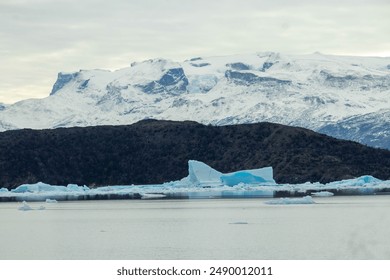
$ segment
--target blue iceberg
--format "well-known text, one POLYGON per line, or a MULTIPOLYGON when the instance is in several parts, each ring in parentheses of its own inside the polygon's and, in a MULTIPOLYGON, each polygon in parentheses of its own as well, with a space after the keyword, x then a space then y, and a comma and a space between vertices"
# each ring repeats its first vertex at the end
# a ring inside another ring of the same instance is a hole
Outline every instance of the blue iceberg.
MULTIPOLYGON (((208 186, 221 185, 221 179, 220 179, 223 174, 220 172, 212 168, 206 164, 202 162, 194 160, 189 160, 188 162, 188 166, 189 174, 187 178, 190 183, 194 185, 203 186, 208 186)), ((182 179, 185 180, 186 178, 182 179)))
MULTIPOLYGON (((34 184, 24 184, 11 191, 0 187, 0 202, 15 201, 45 201, 50 204, 57 201, 76 200, 145 199, 188 199, 211 198, 252 198, 256 197, 267 198, 283 198, 270 201, 269 204, 313 204, 310 194, 320 200, 324 197, 343 195, 359 195, 390 194, 390 180, 384 181, 368 175, 352 179, 333 182, 326 184, 317 183, 289 184, 276 184, 273 178, 273 168, 269 167, 225 173, 219 172, 201 161, 189 160, 188 165, 189 175, 181 180, 153 185, 139 185, 105 186, 94 188, 72 184, 65 186, 50 185, 41 182, 34 184)), ((30 210, 27 204, 23 203, 20 210, 30 210)))
POLYGON ((229 173, 224 174, 216 170, 204 163, 199 161, 194 160, 190 160, 188 163, 189 175, 187 179, 191 184, 199 186, 219 186, 223 185, 230 186, 235 186, 241 184, 275 184, 273 177, 273 171, 272 167, 266 167, 257 169, 247 170, 243 170, 235 172, 229 173))
POLYGON ((252 184, 259 184, 268 182, 262 177, 258 176, 256 176, 248 172, 242 171, 238 172, 233 173, 235 174, 229 175, 223 175, 221 176, 221 180, 224 185, 233 186, 237 185, 241 183, 252 184))

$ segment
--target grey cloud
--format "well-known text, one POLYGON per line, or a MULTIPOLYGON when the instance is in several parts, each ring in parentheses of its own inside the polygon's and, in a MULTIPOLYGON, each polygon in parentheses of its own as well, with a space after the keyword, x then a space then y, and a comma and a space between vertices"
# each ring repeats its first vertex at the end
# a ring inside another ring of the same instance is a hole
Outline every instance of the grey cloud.
POLYGON ((158 57, 165 57, 180 61, 195 56, 222 55, 263 51, 276 51, 288 53, 308 53, 316 51, 339 54, 362 54, 385 53, 389 50, 390 26, 389 14, 390 6, 387 0, 345 0, 315 1, 303 0, 299 1, 277 0, 272 1, 250 0, 241 1, 235 0, 117 0, 110 1, 94 0, 3 0, 0 4, 0 58, 3 62, 0 66, 0 102, 12 102, 19 99, 8 92, 23 91, 29 87, 32 91, 19 94, 25 96, 40 96, 48 94, 57 72, 93 68, 108 68, 113 69, 126 66, 132 61, 158 57), (44 92, 36 92, 38 88, 44 92))

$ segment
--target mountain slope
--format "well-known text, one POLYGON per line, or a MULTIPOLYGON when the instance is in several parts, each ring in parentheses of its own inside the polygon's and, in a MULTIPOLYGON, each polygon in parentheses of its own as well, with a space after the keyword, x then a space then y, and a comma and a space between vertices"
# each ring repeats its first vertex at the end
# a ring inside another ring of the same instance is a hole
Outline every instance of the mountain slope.
POLYGON ((390 151, 367 147, 354 142, 335 139, 306 129, 268 123, 248 124, 225 126, 207 126, 192 122, 155 121, 149 120, 126 126, 105 126, 78 128, 62 128, 47 130, 14 130, 0 133, 0 186, 12 188, 24 183, 33 183, 41 181, 51 184, 65 185, 69 183, 85 184, 91 186, 125 184, 145 184, 160 183, 183 178, 188 175, 187 164, 189 159, 199 160, 224 173, 244 169, 250 169, 270 166, 274 167, 274 178, 279 183, 302 183, 308 181, 317 181, 326 182, 366 175, 372 175, 381 179, 390 179, 390 151))
POLYGON ((325 125, 319 129, 319 132, 327 134, 339 138, 343 138, 344 135, 348 135, 350 140, 358 141, 375 146, 381 146, 390 149, 390 111, 385 110, 381 110, 377 112, 355 116, 344 119, 334 124, 325 125))
POLYGON ((195 58, 179 63, 161 59, 147 60, 113 72, 104 70, 83 70, 73 73, 60 73, 50 95, 43 99, 27 100, 10 105, 0 107, 0 130, 23 128, 49 128, 81 126, 130 124, 143 119, 152 118, 170 120, 191 120, 207 124, 222 125, 266 121, 309 128, 342 138, 354 140, 366 144, 390 149, 389 143, 390 127, 389 118, 382 117, 390 114, 390 58, 332 56, 319 54, 295 56, 272 53, 257 53, 259 54, 203 58, 195 58), (340 124, 344 129, 336 129, 340 124), (352 131, 346 127, 356 127, 352 131), (371 138, 372 133, 376 135, 375 139, 371 138))

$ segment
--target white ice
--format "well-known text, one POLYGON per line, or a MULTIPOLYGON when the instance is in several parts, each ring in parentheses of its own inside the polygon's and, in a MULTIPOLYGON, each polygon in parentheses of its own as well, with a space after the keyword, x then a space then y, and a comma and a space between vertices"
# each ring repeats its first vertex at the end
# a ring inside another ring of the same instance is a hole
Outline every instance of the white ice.
MULTIPOLYGON (((314 196, 326 196, 330 195, 329 191, 336 191, 347 195, 356 194, 374 194, 378 192, 388 192, 390 188, 390 180, 384 181, 375 178, 371 176, 363 176, 353 179, 338 181, 325 184, 318 183, 288 184, 281 184, 273 183, 272 172, 272 168, 264 168, 256 170, 246 170, 225 174, 218 171, 199 161, 189 161, 189 176, 181 180, 155 185, 139 185, 107 186, 90 189, 86 186, 80 186, 72 184, 65 186, 58 186, 46 184, 41 182, 34 184, 24 184, 11 191, 4 188, 0 189, 0 201, 45 201, 76 200, 80 197, 87 197, 92 200, 94 196, 100 196, 105 195, 109 200, 111 195, 119 196, 123 195, 139 197, 145 199, 169 197, 198 198, 202 198, 263 197, 274 197, 277 192, 289 192, 295 195, 302 193, 303 196, 310 192, 314 196)), ((281 203, 290 203, 297 200, 275 200, 281 203)), ((24 204, 21 210, 29 207, 24 204)))
POLYGON ((144 193, 146 194, 141 194, 141 199, 159 199, 164 198, 167 196, 163 194, 150 194, 144 193))
POLYGON ((267 204, 277 205, 282 204, 282 205, 287 204, 314 204, 315 202, 311 196, 304 196, 306 197, 298 198, 281 198, 268 201, 264 202, 267 204))
POLYGON ((25 211, 33 210, 27 203, 26 201, 23 201, 21 206, 18 207, 18 210, 25 211))
POLYGON ((354 179, 350 179, 339 181, 328 183, 327 186, 334 186, 338 187, 345 186, 354 186, 361 187, 367 185, 367 184, 374 185, 381 183, 382 181, 372 176, 366 175, 354 179))
POLYGON ((220 185, 221 183, 221 179, 222 173, 212 168, 206 164, 202 162, 194 160, 189 160, 188 165, 189 174, 188 178, 190 182, 196 185, 220 185))
POLYGON ((311 193, 311 196, 318 197, 327 197, 334 196, 334 193, 327 191, 321 191, 319 192, 315 192, 311 193))
POLYGON ((260 184, 271 183, 275 184, 273 177, 273 171, 272 167, 258 168, 260 169, 243 170, 224 174, 216 170, 204 163, 199 161, 191 160, 188 163, 189 174, 188 179, 192 184, 199 186, 219 186, 223 185, 230 186, 235 186, 241 183, 248 184, 260 184))
POLYGON ((12 190, 11 191, 11 192, 16 193, 30 193, 51 192, 56 192, 60 191, 65 192, 82 192, 90 189, 86 186, 80 186, 73 184, 69 184, 66 186, 61 186, 51 185, 40 182, 37 183, 33 184, 24 184, 12 190))

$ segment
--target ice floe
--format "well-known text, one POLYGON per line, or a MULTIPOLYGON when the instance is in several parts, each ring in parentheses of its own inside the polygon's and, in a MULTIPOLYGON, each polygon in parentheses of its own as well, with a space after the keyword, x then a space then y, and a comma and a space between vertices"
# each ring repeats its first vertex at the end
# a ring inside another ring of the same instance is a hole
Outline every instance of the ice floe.
POLYGON ((334 196, 334 193, 327 191, 321 191, 319 192, 315 192, 311 193, 311 196, 318 197, 327 197, 334 196))
POLYGON ((311 196, 304 196, 306 197, 298 198, 281 198, 268 201, 264 202, 267 204, 277 205, 284 204, 314 204, 315 202, 311 196))
POLYGON ((33 210, 27 203, 26 201, 23 201, 21 206, 18 207, 18 210, 25 211, 33 210))
MULTIPOLYGON (((371 176, 362 176, 357 178, 322 184, 317 182, 313 183, 293 184, 277 184, 273 179, 272 168, 268 167, 250 170, 243 170, 224 174, 199 161, 189 161, 189 175, 181 180, 155 185, 141 185, 107 186, 92 188, 70 184, 66 186, 49 185, 41 182, 34 184, 24 184, 12 190, 0 188, 0 201, 40 201, 50 203, 67 200, 122 199, 166 199, 175 198, 179 199, 218 198, 289 197, 303 197, 310 195, 315 197, 337 195, 353 195, 390 194, 390 181, 383 181, 371 176)), ((292 203, 297 200, 275 200, 285 204, 292 203)), ((302 202, 309 202, 308 198, 302 202)))

